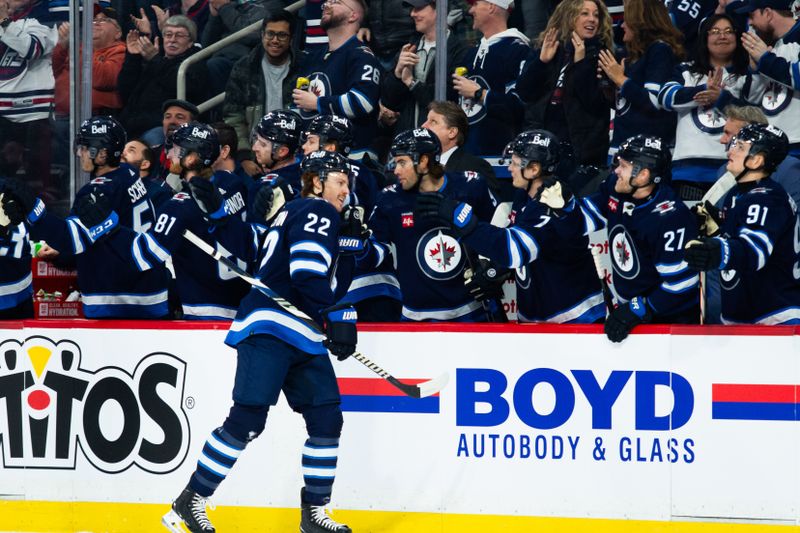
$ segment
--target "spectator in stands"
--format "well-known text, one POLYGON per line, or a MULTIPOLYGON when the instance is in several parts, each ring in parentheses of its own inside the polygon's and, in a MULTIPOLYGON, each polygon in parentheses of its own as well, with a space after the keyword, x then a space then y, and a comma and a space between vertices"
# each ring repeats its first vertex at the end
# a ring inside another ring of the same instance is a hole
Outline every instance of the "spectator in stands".
POLYGON ((499 201, 510 201, 511 184, 501 184, 496 177, 493 168, 487 161, 470 153, 464 149, 468 130, 468 123, 466 115, 458 105, 449 101, 433 101, 429 105, 426 119, 422 126, 432 131, 440 141, 441 147, 440 163, 444 166, 445 172, 452 172, 456 173, 470 171, 477 172, 486 179, 489 188, 499 201))
POLYGON ((208 21, 210 9, 208 0, 132 0, 122 0, 121 2, 127 12, 129 24, 122 26, 125 34, 131 29, 135 29, 142 34, 148 35, 152 38, 162 33, 165 22, 172 15, 182 14, 195 23, 198 35, 202 35, 208 21), (135 5, 125 5, 128 4, 138 4, 138 11, 135 5), (138 18, 135 13, 139 14, 138 18))
MULTIPOLYGON (((193 45, 197 37, 196 28, 193 22, 183 15, 173 15, 165 23, 163 37, 163 55, 160 50, 160 39, 156 36, 154 41, 134 30, 128 33, 126 57, 118 79, 118 89, 123 101, 124 108, 119 118, 131 136, 140 136, 151 146, 161 145, 164 139, 162 129, 159 125, 162 117, 159 111, 163 102, 177 96, 177 73, 181 63, 199 50, 193 45)), ((207 98, 208 75, 205 63, 199 62, 189 67, 186 77, 187 96, 189 101, 203 101, 207 98)))
MULTIPOLYGON (((292 91, 295 87, 301 62, 297 52, 293 51, 291 45, 293 41, 294 15, 284 10, 280 10, 268 15, 263 21, 260 34, 262 46, 254 48, 247 56, 239 59, 234 66, 226 87, 223 111, 224 121, 234 127, 239 139, 248 139, 251 131, 267 110, 287 108, 292 101, 292 91)), ((248 159, 252 157, 252 152, 246 147, 242 147, 241 153, 234 156, 248 159)))
POLYGON ((321 61, 323 55, 328 45, 328 38, 325 31, 321 26, 322 10, 325 0, 306 0, 305 6, 301 8, 300 15, 304 21, 305 33, 302 48, 313 61, 321 61))
POLYGON ((618 62, 611 50, 600 50, 599 64, 603 72, 611 81, 617 89, 613 95, 609 92, 606 96, 615 102, 616 109, 610 153, 615 154, 621 142, 638 134, 660 137, 669 147, 674 143, 676 123, 675 115, 659 108, 657 104, 657 95, 662 85, 669 80, 676 64, 683 53, 683 36, 672 24, 664 4, 659 0, 626 0, 624 5, 623 40, 627 54, 622 63, 618 62))
MULTIPOLYGON (((413 44, 404 44, 394 61, 393 69, 385 74, 382 90, 382 104, 389 109, 399 113, 396 127, 398 132, 418 127, 424 121, 427 108, 434 98, 435 86, 436 24, 436 0, 404 0, 403 4, 411 9, 410 15, 420 36, 413 44)), ((449 72, 459 65, 467 47, 454 35, 447 35, 447 63, 449 72)), ((454 100, 456 95, 450 83, 448 89, 448 99, 454 100)))
POLYGON ((412 41, 414 34, 414 23, 408 18, 408 9, 404 2, 396 0, 366 0, 367 8, 366 19, 362 21, 362 27, 358 33, 358 38, 363 42, 368 44, 377 58, 384 72, 390 72, 395 66, 395 57, 399 52, 402 46, 412 41))
MULTIPOLYGON (((160 135, 150 137, 157 137, 159 144, 148 144, 157 156, 157 163, 151 171, 153 177, 164 179, 168 175, 169 165, 167 161, 165 146, 166 141, 172 134, 177 129, 183 124, 197 120, 200 113, 198 108, 194 105, 184 100, 176 99, 171 99, 164 101, 161 105, 161 122, 160 135)), ((143 139, 144 143, 149 141, 143 139)))
POLYGON ((800 77, 798 73, 798 47, 800 43, 800 21, 796 21, 792 11, 793 0, 748 0, 736 12, 748 14, 749 25, 757 31, 755 35, 749 32, 742 35, 742 42, 758 72, 767 77, 769 82, 763 97, 762 106, 771 123, 784 131, 788 135, 790 144, 790 154, 800 157, 800 77), (771 50, 766 43, 774 44, 771 50))
POLYGON ((293 100, 304 120, 309 120, 318 114, 334 114, 346 117, 352 121, 355 131, 353 147, 350 158, 359 160, 368 154, 373 161, 377 159, 372 144, 376 136, 380 89, 381 68, 372 52, 355 37, 366 13, 366 7, 362 0, 327 0, 324 5, 321 26, 328 34, 329 46, 321 62, 309 65, 304 69, 310 82, 308 89, 294 89, 293 100))
MULTIPOLYGON (((280 0, 252 0, 244 2, 232 0, 209 0, 210 16, 207 24, 202 34, 201 43, 206 47, 254 23, 263 19, 270 13, 282 8, 284 3, 280 0)), ((244 57, 259 44, 259 36, 254 32, 249 35, 213 53, 207 60, 207 65, 210 77, 211 86, 214 94, 223 92, 235 62, 244 57)))
POLYGON ((50 136, 49 113, 54 100, 54 78, 52 68, 52 54, 57 41, 57 31, 27 16, 32 6, 32 0, 0 1, 0 55, 2 68, 0 72, 0 175, 14 177, 21 168, 30 186, 41 191, 50 186, 50 136))
MULTIPOLYGON (((611 19, 603 2, 599 0, 564 0, 557 7, 536 42, 535 49, 517 83, 517 92, 523 100, 530 103, 527 127, 553 132, 563 145, 569 144, 571 149, 561 151, 574 154, 574 163, 568 162, 563 166, 587 165, 604 168, 607 160, 610 110, 603 96, 597 75, 597 60, 600 49, 613 49, 611 19)), ((580 189, 582 184, 572 184, 574 191, 580 189)))
POLYGON ((760 102, 764 87, 759 75, 753 76, 748 69, 749 57, 743 47, 739 44, 741 33, 728 15, 712 15, 703 24, 694 60, 678 66, 671 80, 662 87, 658 99, 662 107, 677 114, 677 126, 675 147, 672 164, 672 182, 682 200, 699 200, 715 181, 719 167, 728 160, 725 148, 719 142, 725 120, 723 109, 730 103, 760 102))
POLYGON ((516 81, 530 52, 529 41, 518 29, 508 28, 508 19, 513 0, 472 0, 469 12, 474 18, 473 26, 483 34, 480 44, 467 52, 464 58, 464 65, 468 70, 466 75, 453 74, 453 85, 460 98, 459 102, 471 125, 465 149, 476 155, 499 157, 507 143, 511 141, 522 124, 524 108, 515 88, 516 81))

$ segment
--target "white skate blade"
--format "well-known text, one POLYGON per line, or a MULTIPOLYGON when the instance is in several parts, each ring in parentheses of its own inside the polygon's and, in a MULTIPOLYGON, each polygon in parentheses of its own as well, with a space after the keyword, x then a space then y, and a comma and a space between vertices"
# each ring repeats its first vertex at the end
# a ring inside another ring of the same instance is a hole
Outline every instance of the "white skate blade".
POLYGON ((180 517, 174 510, 170 510, 168 513, 163 516, 161 522, 167 529, 173 533, 187 533, 187 530, 182 526, 184 522, 180 517))

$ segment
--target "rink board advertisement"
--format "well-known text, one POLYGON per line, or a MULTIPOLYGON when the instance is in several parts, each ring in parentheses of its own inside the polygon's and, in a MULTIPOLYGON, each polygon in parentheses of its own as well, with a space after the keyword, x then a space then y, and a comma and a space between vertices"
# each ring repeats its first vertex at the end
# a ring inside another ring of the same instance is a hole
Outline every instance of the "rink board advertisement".
MULTIPOLYGON (((606 340, 599 327, 461 326, 375 328, 361 331, 359 349, 398 377, 413 382, 449 373, 449 384, 439 395, 423 399, 407 398, 356 361, 334 362, 340 384, 345 421, 332 507, 337 510, 408 513, 680 522, 691 521, 796 525, 800 519, 800 341, 792 328, 717 329, 649 327, 617 346, 606 340)), ((0 492, 3 500, 25 501, 157 504, 162 511, 187 482, 206 437, 228 414, 236 353, 223 345, 224 329, 170 329, 167 323, 145 329, 62 329, 29 323, 24 328, 0 330, 0 492)), ((270 413, 264 434, 250 444, 214 498, 217 506, 296 509, 301 483, 300 453, 305 437, 303 421, 282 401, 270 413)), ((7 515, 0 519, 0 530, 25 530, 7 515)), ((448 529, 440 519, 436 527, 414 527, 423 531, 469 531, 463 527, 448 529)))

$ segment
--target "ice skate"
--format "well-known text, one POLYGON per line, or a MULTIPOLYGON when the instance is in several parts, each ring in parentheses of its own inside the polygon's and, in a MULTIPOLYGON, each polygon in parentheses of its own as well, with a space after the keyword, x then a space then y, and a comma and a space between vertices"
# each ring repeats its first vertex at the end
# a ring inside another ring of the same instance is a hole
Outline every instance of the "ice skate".
POLYGON ((301 514, 300 533, 352 533, 352 530, 347 525, 336 522, 325 512, 324 506, 319 506, 308 503, 302 502, 302 491, 301 494, 301 514))
MULTIPOLYGON (((187 487, 173 503, 172 508, 162 519, 162 524, 168 529, 174 533, 186 533, 181 524, 181 522, 190 533, 215 533, 215 529, 212 525, 208 518, 205 510, 209 500, 199 495, 187 487)), ((325 530, 328 531, 339 531, 337 530, 325 530)))

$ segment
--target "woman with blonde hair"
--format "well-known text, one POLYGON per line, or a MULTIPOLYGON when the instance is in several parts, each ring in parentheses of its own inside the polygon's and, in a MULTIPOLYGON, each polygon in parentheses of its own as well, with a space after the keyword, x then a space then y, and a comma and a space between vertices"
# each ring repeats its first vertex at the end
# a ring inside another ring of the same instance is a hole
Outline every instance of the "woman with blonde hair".
POLYGON ((526 127, 544 129, 553 132, 563 143, 569 143, 574 151, 574 164, 604 166, 608 148, 609 108, 600 91, 601 82, 596 76, 599 50, 613 46, 612 22, 605 4, 598 0, 563 0, 556 8, 546 27, 537 40, 531 56, 517 83, 517 92, 529 106, 526 127))
POLYGON ((640 134, 661 137, 669 146, 674 142, 676 125, 674 114, 658 108, 657 98, 660 87, 671 78, 674 67, 683 55, 683 35, 673 26, 666 7, 661 0, 625 0, 624 8, 623 39, 627 56, 619 63, 611 49, 601 50, 598 63, 604 73, 617 89, 614 100, 616 109, 610 153, 614 153, 621 142, 630 137, 640 134))

